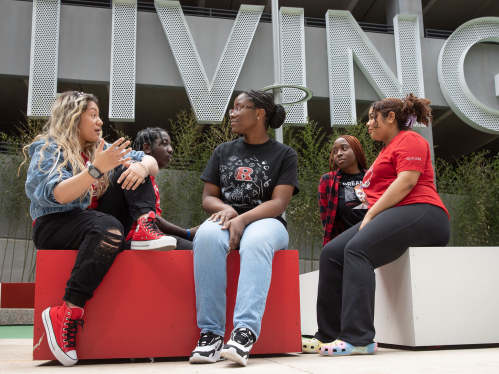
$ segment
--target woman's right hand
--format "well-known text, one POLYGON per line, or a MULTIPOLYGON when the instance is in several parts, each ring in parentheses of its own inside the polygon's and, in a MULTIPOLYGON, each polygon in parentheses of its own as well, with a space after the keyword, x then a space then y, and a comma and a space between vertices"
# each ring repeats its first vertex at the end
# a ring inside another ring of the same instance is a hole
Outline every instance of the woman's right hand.
POLYGON ((228 208, 223 210, 216 213, 212 214, 208 221, 212 221, 215 222, 220 219, 219 225, 222 225, 232 219, 238 216, 238 214, 235 210, 234 208, 230 207, 228 208))
POLYGON ((113 169, 118 166, 127 162, 131 160, 131 156, 125 159, 122 157, 129 153, 133 149, 129 148, 125 149, 130 143, 130 141, 124 141, 124 138, 120 138, 105 150, 103 150, 104 146, 104 140, 100 138, 100 143, 96 151, 95 158, 93 164, 101 173, 105 173, 113 169))

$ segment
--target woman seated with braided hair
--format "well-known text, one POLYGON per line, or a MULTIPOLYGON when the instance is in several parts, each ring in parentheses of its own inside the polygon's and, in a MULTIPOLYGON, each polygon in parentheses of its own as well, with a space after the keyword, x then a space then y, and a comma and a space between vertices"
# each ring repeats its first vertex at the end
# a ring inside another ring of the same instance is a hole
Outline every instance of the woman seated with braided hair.
POLYGON ((323 245, 325 245, 334 238, 359 222, 362 221, 367 212, 367 201, 363 200, 362 185, 362 181, 367 170, 367 163, 363 148, 359 141, 356 137, 349 135, 342 135, 336 139, 333 145, 329 160, 330 172, 322 176, 319 183, 318 196, 321 219, 324 228, 323 245))
MULTIPOLYGON (((173 152, 170 136, 166 130, 158 127, 154 128, 148 128, 139 132, 133 144, 134 151, 142 151, 147 155, 152 157, 157 161, 159 169, 165 169, 171 160, 173 152)), ((192 250, 192 241, 195 236, 198 227, 187 229, 180 228, 161 217, 162 212, 160 205, 160 196, 158 187, 153 176, 150 177, 156 198, 155 208, 156 206, 156 222, 157 226, 161 232, 176 239, 177 243, 176 250, 192 250)), ((135 223, 126 238, 127 246, 129 246, 136 229, 135 223)))
POLYGON ((190 363, 213 363, 225 358, 246 367, 251 348, 258 339, 267 296, 270 285, 274 253, 287 247, 289 239, 285 221, 282 216, 293 194, 298 193, 297 154, 291 147, 282 144, 268 137, 268 128, 278 128, 284 123, 285 113, 283 106, 275 104, 271 95, 258 91, 248 91, 240 94, 234 101, 234 108, 229 111, 233 133, 244 135, 236 140, 221 144, 216 148, 200 178, 204 181, 203 209, 212 216, 200 226, 194 239, 194 272, 198 326, 201 330, 201 336, 190 358, 190 363), (233 321, 234 329, 228 342, 224 345, 227 277, 226 263, 228 254, 235 249, 240 251, 240 272, 233 321))
POLYGON ((429 144, 422 136, 411 130, 414 123, 418 122, 427 126, 432 119, 429 99, 420 99, 409 93, 405 99, 387 98, 373 103, 369 113, 368 131, 372 139, 384 142, 384 147, 364 177, 362 185, 369 207, 363 220, 329 242, 321 251, 317 307, 318 321, 318 332, 314 335, 318 342, 318 353, 325 356, 341 356, 355 354, 371 354, 377 351, 377 345, 373 340, 375 335, 374 322, 375 279, 374 270, 399 258, 409 247, 446 246, 450 236, 449 214, 436 191, 429 144))

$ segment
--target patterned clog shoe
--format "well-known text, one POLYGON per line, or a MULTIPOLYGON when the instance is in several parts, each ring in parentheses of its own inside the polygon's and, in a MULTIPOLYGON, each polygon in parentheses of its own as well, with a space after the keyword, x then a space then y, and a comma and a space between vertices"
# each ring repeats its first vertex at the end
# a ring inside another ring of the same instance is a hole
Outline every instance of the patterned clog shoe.
POLYGON ((378 349, 377 343, 372 343, 366 346, 355 347, 351 344, 341 340, 337 340, 331 343, 320 344, 318 353, 323 356, 336 356, 359 355, 363 355, 374 354, 378 349))
POLYGON ((323 343, 321 342, 315 338, 308 338, 302 337, 302 352, 305 353, 317 353, 319 350, 319 346, 323 343))

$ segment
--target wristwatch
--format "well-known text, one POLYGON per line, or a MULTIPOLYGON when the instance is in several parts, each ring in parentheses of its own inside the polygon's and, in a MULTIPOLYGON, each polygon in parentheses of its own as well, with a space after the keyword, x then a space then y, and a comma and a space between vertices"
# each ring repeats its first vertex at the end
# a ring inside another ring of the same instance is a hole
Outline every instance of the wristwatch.
POLYGON ((100 172, 97 168, 92 165, 90 165, 88 169, 89 174, 95 179, 100 179, 104 174, 100 172))

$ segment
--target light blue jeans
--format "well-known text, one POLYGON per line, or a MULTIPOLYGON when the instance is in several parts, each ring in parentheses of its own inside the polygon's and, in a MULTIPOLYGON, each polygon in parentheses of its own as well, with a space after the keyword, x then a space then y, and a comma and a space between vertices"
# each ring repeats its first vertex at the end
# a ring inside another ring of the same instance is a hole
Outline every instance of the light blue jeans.
MULTIPOLYGON (((275 252, 287 248, 289 237, 287 231, 282 223, 275 219, 268 218, 254 222, 247 226, 240 241, 240 271, 233 323, 235 328, 249 328, 258 339, 260 332, 261 324, 271 280, 273 256, 275 252)), ((197 323, 202 333, 211 332, 221 336, 225 334, 226 313, 227 257, 229 238, 229 230, 222 230, 218 222, 206 221, 199 228, 193 241, 195 286, 197 315, 197 323)))

